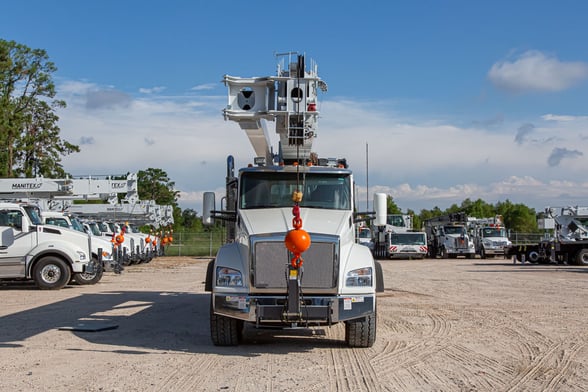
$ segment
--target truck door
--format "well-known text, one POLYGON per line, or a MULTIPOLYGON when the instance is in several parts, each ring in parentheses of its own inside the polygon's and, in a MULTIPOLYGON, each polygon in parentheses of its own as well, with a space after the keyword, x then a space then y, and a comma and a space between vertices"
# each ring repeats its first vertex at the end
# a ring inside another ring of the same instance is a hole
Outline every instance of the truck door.
POLYGON ((22 229, 23 213, 19 210, 4 209, 0 211, 0 226, 7 226, 12 228, 14 235, 14 242, 10 245, 0 250, 0 278, 25 277, 25 255, 29 253, 32 248, 37 235, 35 231, 23 233, 22 229))

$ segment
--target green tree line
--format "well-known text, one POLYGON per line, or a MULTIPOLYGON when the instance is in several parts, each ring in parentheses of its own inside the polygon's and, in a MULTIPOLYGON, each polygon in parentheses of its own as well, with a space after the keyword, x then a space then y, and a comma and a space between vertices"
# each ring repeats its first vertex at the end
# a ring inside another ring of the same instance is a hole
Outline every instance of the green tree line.
POLYGON ((540 232, 537 225, 537 218, 540 217, 534 209, 520 203, 516 204, 508 200, 494 204, 488 203, 481 199, 473 201, 468 198, 462 201, 460 205, 452 204, 449 208, 442 210, 436 206, 432 209, 423 209, 418 214, 414 211, 409 209, 405 212, 400 209, 391 195, 387 195, 387 214, 407 214, 413 216, 413 227, 417 230, 422 228, 425 220, 436 217, 446 215, 450 213, 463 212, 469 217, 484 218, 490 218, 498 215, 502 216, 504 224, 507 228, 515 232, 530 233, 540 232))

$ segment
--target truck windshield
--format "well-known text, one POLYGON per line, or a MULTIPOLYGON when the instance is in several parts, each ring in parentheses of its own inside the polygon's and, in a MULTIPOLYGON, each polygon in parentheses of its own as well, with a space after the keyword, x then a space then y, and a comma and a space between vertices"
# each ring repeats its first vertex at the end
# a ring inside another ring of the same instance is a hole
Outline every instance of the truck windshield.
POLYGON ((506 231, 504 228, 484 228, 483 231, 483 237, 505 237, 507 236, 506 231))
POLYGON ((24 208, 30 220, 33 225, 42 225, 42 221, 39 209, 37 207, 33 206, 25 206, 22 208, 24 208))
POLYGON ((97 236, 101 236, 102 234, 102 233, 97 223, 93 222, 95 223, 89 223, 88 226, 89 227, 92 234, 93 235, 97 236))
POLYGON ((426 245, 425 240, 424 233, 392 233, 390 240, 391 244, 404 245, 426 245))
POLYGON ((351 181, 348 173, 327 174, 323 173, 301 173, 298 185, 296 173, 272 172, 242 172, 239 202, 239 208, 244 209, 293 207, 292 194, 297 189, 303 192, 303 198, 300 203, 300 207, 345 210, 351 209, 351 181))
POLYGON ((463 226, 445 226, 444 228, 445 234, 458 234, 460 235, 465 234, 465 230, 463 226))
POLYGON ((73 229, 81 232, 85 232, 83 225, 78 219, 74 218, 70 220, 72 221, 71 222, 73 229))

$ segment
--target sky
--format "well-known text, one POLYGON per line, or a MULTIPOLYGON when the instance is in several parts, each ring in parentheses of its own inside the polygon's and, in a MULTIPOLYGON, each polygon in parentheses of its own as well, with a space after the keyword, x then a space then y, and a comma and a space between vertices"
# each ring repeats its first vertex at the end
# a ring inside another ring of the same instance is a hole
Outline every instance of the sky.
POLYGON ((152 168, 164 169, 180 193, 179 206, 202 212, 202 192, 224 193, 227 155, 234 155, 237 167, 251 163, 255 154, 239 124, 224 120, 222 112, 227 103, 227 88, 222 84, 223 75, 247 77, 276 75, 276 53, 296 51, 317 62, 320 77, 328 84, 328 92, 320 94, 318 135, 313 147, 319 156, 346 158, 354 172, 360 206, 370 207, 374 191, 388 193, 402 210, 445 209, 466 199, 524 204, 541 212, 547 206, 588 205, 588 23, 588 1, 457 1, 318 1, 314 2, 146 0, 54 1, 3 2, 0 38, 45 51, 58 69, 53 76, 59 98, 66 101, 67 107, 58 111, 62 139, 80 146, 81 152, 63 157, 63 168, 74 176, 121 174, 152 168))

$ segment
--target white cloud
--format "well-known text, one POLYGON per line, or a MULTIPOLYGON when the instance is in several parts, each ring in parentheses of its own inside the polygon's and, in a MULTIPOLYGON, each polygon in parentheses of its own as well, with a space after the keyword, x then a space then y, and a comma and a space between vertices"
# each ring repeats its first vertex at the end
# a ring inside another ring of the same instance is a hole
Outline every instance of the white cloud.
POLYGON ((492 66, 488 74, 490 81, 497 87, 504 90, 520 93, 534 91, 539 91, 552 92, 565 90, 588 78, 588 64, 581 62, 563 62, 553 56, 549 56, 539 51, 532 50, 524 53, 512 60, 503 60, 496 63, 492 66))
POLYGON ((193 91, 197 91, 212 90, 218 88, 218 83, 209 83, 207 84, 203 84, 195 86, 190 89, 193 91))
POLYGON ((159 93, 165 90, 167 88, 163 86, 156 86, 158 87, 144 88, 139 88, 139 92, 143 94, 152 94, 159 93))

